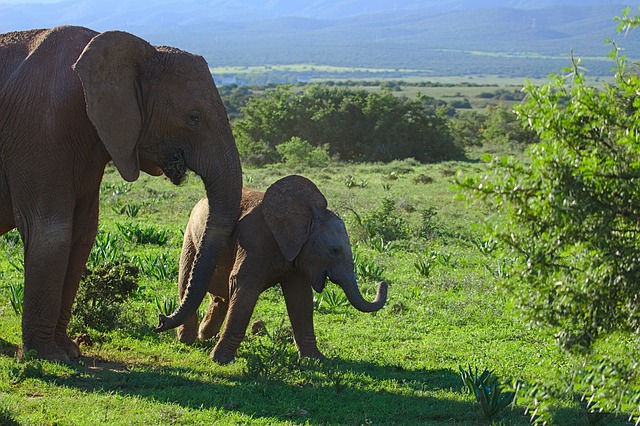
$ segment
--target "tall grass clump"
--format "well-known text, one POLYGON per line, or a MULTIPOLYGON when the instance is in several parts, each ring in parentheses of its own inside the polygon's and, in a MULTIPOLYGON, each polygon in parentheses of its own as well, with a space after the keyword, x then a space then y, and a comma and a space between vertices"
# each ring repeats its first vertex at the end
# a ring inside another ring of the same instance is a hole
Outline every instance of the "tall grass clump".
POLYGON ((247 376, 253 379, 270 380, 280 380, 285 376, 289 374, 297 368, 298 364, 298 356, 293 344, 293 339, 292 330, 288 327, 284 327, 284 319, 280 326, 270 333, 265 327, 261 333, 251 336, 245 344, 241 354, 246 360, 247 376))

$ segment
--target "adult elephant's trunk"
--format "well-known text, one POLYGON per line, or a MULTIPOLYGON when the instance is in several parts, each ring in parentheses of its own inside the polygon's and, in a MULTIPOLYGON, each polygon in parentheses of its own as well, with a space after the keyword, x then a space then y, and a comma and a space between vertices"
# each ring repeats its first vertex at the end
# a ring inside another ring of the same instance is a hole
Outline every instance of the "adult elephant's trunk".
POLYGON ((191 315, 197 310, 206 294, 213 273, 221 253, 227 245, 239 215, 242 186, 242 173, 236 149, 234 143, 228 154, 215 156, 220 164, 215 167, 208 166, 209 172, 200 173, 197 166, 193 169, 200 175, 204 182, 209 203, 209 215, 206 221, 206 226, 192 267, 191 276, 181 303, 177 310, 168 317, 160 314, 159 323, 154 331, 160 332, 179 326, 191 315))
POLYGON ((386 282, 380 282, 377 288, 376 298, 371 302, 365 300, 359 290, 356 280, 354 279, 347 281, 342 281, 336 282, 343 290, 352 306, 362 312, 374 312, 380 310, 385 305, 387 298, 387 286, 386 282))

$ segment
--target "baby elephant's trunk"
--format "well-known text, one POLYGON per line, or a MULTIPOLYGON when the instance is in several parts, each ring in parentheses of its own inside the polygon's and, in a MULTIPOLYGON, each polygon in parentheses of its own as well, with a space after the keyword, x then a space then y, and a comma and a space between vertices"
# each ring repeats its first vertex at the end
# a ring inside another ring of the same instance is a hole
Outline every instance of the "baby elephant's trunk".
POLYGON ((376 298, 371 302, 364 299, 358 288, 357 282, 353 281, 354 282, 342 282, 338 283, 342 288, 353 307, 363 312, 374 312, 380 310, 385 305, 387 298, 387 292, 388 286, 386 282, 380 282, 377 288, 376 298))

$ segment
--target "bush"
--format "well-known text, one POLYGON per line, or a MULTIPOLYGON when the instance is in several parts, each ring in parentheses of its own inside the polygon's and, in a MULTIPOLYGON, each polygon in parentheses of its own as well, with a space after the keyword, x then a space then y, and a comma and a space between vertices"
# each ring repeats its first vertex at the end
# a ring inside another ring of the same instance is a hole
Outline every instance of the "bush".
POLYGON ((292 87, 279 87, 249 101, 243 112, 245 116, 235 123, 234 130, 239 151, 243 159, 258 156, 267 161, 272 160, 278 146, 297 138, 308 142, 311 146, 323 149, 327 146, 330 156, 349 161, 389 161, 411 157, 423 162, 433 162, 461 158, 464 153, 454 142, 447 124, 446 110, 434 105, 431 98, 420 96, 414 99, 398 98, 389 91, 374 92, 314 85, 302 92, 295 92, 292 87))
POLYGON ((89 327, 101 331, 106 331, 118 326, 123 315, 126 301, 138 290, 137 282, 138 272, 138 267, 125 263, 110 263, 86 271, 81 283, 72 312, 76 329, 85 327, 89 327))
POLYGON ((406 221, 398 212, 396 206, 396 201, 390 198, 384 198, 378 208, 370 210, 363 215, 361 219, 362 224, 369 238, 372 239, 377 237, 381 238, 386 242, 405 238, 410 234, 410 230, 406 221))
POLYGON ((326 148, 314 147, 308 142, 303 140, 298 137, 293 137, 288 141, 274 147, 276 150, 286 164, 293 166, 322 167, 327 165, 330 159, 328 151, 326 148))
MULTIPOLYGON (((603 87, 589 86, 579 68, 579 61, 574 59, 568 75, 558 76, 542 87, 527 84, 528 100, 517 110, 522 121, 540 136, 541 142, 529 148, 525 161, 509 157, 492 160, 487 176, 461 180, 462 185, 476 194, 496 214, 491 225, 491 237, 502 243, 501 260, 511 268, 504 283, 520 312, 534 324, 548 327, 563 348, 588 353, 595 340, 613 332, 620 332, 636 344, 640 339, 640 263, 638 258, 640 211, 640 145, 637 138, 640 133, 640 77, 635 69, 630 73, 619 49, 615 47, 610 56, 616 61, 617 73, 614 83, 603 87)), ((640 399, 637 376, 627 372, 637 368, 637 360, 626 356, 618 361, 623 367, 621 377, 612 394, 603 394, 600 402, 616 410, 640 413, 640 399)), ((640 26, 640 18, 630 22, 626 15, 621 20, 625 25, 640 26)), ((603 377, 612 377, 598 372, 603 377)))
POLYGON ((11 410, 5 407, 0 407, 0 425, 7 426, 18 426, 21 424, 14 418, 16 417, 15 413, 11 410))

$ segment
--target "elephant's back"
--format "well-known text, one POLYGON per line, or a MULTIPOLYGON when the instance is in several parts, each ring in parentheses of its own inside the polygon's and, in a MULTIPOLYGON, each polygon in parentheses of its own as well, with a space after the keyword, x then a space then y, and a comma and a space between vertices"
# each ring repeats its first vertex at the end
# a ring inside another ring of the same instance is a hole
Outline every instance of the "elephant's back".
POLYGON ((0 34, 0 72, 0 86, 4 86, 10 80, 19 78, 23 74, 35 71, 31 66, 48 72, 54 68, 64 68, 71 72, 71 67, 89 41, 99 33, 82 27, 66 26, 49 29, 38 29, 0 34))
POLYGON ((249 188, 243 187, 242 195, 241 208, 239 220, 255 209, 255 208, 261 204, 265 193, 261 191, 253 190, 249 188))

